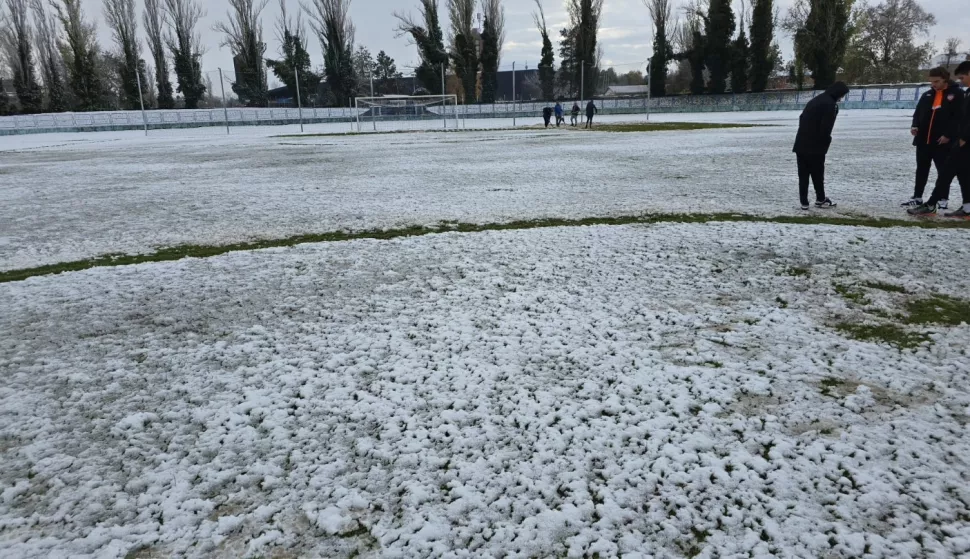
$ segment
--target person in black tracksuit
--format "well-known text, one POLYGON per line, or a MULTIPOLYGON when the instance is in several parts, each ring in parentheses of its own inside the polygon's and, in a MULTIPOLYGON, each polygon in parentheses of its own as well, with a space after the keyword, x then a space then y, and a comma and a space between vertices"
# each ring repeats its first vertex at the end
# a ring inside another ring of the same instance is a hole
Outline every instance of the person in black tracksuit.
MULTIPOLYGON (((956 218, 970 218, 970 95, 964 95, 958 125, 949 145, 948 155, 942 169, 938 168, 939 176, 935 189, 930 199, 923 205, 909 212, 914 215, 935 214, 941 202, 948 199, 951 186, 954 178, 958 179, 962 190, 963 205, 954 211, 945 214, 945 217, 956 218)), ((965 86, 970 88, 970 60, 960 64, 955 73, 965 86)))
POLYGON ((802 209, 807 211, 810 207, 808 196, 810 179, 814 186, 816 193, 816 208, 830 208, 836 205, 826 196, 824 182, 826 157, 832 142, 832 134, 839 112, 838 102, 850 92, 848 86, 842 82, 836 82, 823 93, 817 96, 807 104, 800 118, 800 123, 793 151, 797 158, 799 181, 799 192, 802 209))
POLYGON ((545 107, 543 110, 543 117, 545 128, 549 128, 553 114, 553 109, 550 107, 545 107))
MULTIPOLYGON (((917 166, 915 188, 913 197, 903 202, 902 207, 921 208, 920 213, 924 213, 923 197, 932 166, 936 166, 938 177, 944 174, 945 164, 957 135, 961 116, 964 94, 957 83, 950 80, 950 73, 945 68, 937 68, 930 71, 931 89, 921 96, 913 118, 911 133, 914 137, 914 144, 917 154, 917 166)), ((939 201, 940 209, 947 209, 945 199, 939 201)))
POLYGON ((586 115, 587 119, 586 126, 587 129, 591 129, 593 126, 593 121, 594 117, 598 110, 593 100, 590 100, 586 107, 586 115))

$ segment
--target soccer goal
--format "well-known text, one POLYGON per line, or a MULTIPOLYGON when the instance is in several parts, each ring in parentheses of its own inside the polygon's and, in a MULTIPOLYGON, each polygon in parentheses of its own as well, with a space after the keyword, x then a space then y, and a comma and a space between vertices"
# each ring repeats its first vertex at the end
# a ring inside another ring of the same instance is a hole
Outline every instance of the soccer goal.
POLYGON ((356 98, 356 107, 358 132, 371 132, 409 130, 457 130, 459 126, 459 117, 456 95, 439 95, 437 96, 404 96, 360 97, 356 98))

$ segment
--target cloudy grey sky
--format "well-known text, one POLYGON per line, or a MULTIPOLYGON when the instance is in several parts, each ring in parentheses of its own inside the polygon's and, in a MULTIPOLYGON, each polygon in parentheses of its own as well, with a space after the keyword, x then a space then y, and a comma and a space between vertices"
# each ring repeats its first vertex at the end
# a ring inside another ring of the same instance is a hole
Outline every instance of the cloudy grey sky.
MULTIPOLYGON (((600 40, 604 47, 606 61, 621 71, 642 69, 651 53, 648 13, 641 0, 606 0, 600 40)), ((374 54, 383 50, 396 60, 399 70, 405 72, 418 63, 416 47, 410 45, 405 37, 396 37, 394 11, 417 13, 418 0, 352 0, 351 14, 357 30, 357 43, 367 46, 374 54)), ((531 17, 534 7, 534 0, 504 0, 506 12, 508 37, 502 60, 503 69, 515 61, 518 67, 535 67, 538 61, 541 43, 531 17)), ((923 6, 939 20, 928 39, 941 46, 947 37, 956 36, 964 38, 964 48, 970 48, 970 10, 966 10, 966 0, 922 0, 923 6)), ((203 70, 232 69, 231 55, 226 47, 221 47, 221 35, 211 30, 215 23, 226 18, 228 0, 199 0, 207 14, 199 27, 207 50, 203 60, 203 70)), ((269 54, 276 54, 278 49, 274 24, 279 14, 279 0, 271 0, 263 14, 263 19, 269 54)), ((557 40, 558 29, 564 26, 566 18, 562 0, 543 0, 549 25, 557 40)), ((88 19, 98 19, 102 45, 110 45, 110 36, 103 24, 101 0, 83 0, 88 19)), ((322 63, 321 48, 314 37, 310 47, 315 66, 322 63)), ((791 50, 789 37, 781 37, 781 44, 786 56, 790 56, 791 50)), ((285 0, 291 14, 298 10, 299 0, 285 0)), ((793 0, 776 0, 776 4, 785 12, 793 0)), ((442 1, 442 23, 447 26, 447 19, 442 1)), ((739 11, 741 4, 738 0, 734 8, 739 11)), ((141 12, 141 0, 137 9, 141 12)), ((675 6, 683 3, 675 0, 675 6)))

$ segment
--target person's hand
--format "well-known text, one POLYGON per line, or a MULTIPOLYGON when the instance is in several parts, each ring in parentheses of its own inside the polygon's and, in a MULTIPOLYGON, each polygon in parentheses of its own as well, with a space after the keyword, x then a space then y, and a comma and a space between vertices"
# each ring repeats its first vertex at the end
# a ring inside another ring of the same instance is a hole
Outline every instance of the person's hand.
POLYGON ((938 144, 941 145, 945 145, 950 143, 950 139, 944 136, 943 136, 939 139, 938 144))
POLYGON ((918 128, 914 127, 912 128, 911 129, 911 135, 915 137, 916 136, 918 135, 918 128))
POLYGON ((959 146, 962 148, 964 148, 967 144, 967 142, 966 141, 961 139, 959 142, 959 146))

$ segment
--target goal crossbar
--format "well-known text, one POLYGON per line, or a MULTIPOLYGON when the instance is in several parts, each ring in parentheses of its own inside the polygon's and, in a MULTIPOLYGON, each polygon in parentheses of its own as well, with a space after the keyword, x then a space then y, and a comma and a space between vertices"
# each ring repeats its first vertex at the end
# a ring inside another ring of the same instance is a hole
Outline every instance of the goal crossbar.
POLYGON ((377 123, 396 122, 400 124, 407 124, 411 121, 440 121, 443 129, 458 129, 458 114, 457 105, 458 99, 456 95, 425 95, 423 96, 400 96, 358 97, 355 101, 358 132, 362 132, 368 129, 367 123, 372 123, 373 130, 377 132, 377 123))

